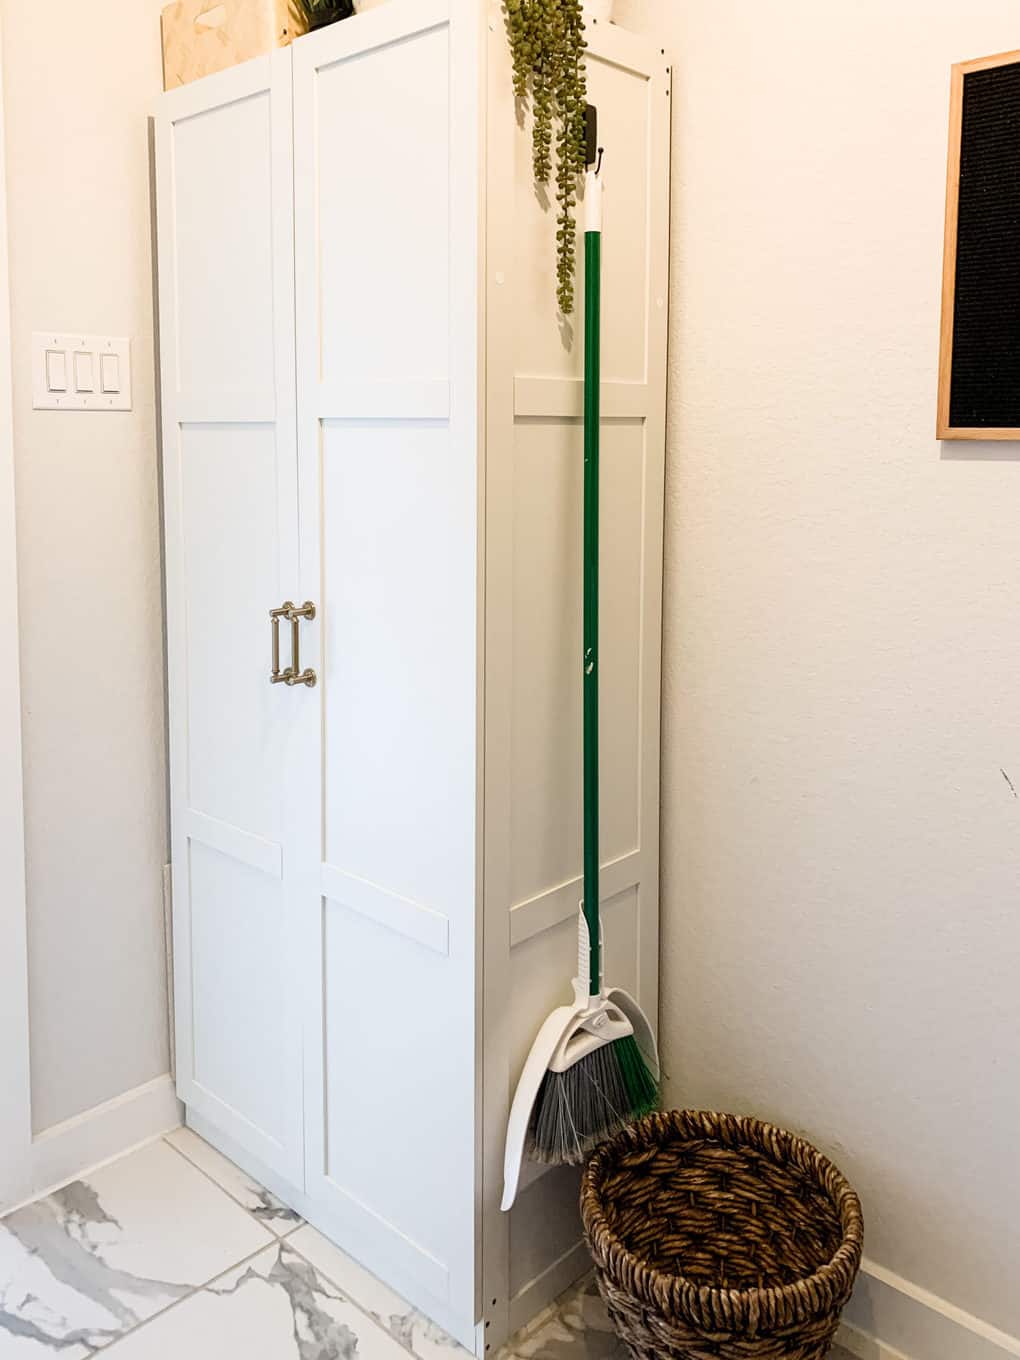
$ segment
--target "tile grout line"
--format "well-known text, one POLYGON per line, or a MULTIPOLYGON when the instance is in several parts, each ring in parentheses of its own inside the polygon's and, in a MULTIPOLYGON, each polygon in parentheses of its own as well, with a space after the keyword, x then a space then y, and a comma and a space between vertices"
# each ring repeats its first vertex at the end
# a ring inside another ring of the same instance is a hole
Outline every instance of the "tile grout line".
MULTIPOLYGON (((226 1196, 248 1216, 254 1218, 246 1206, 233 1194, 207 1171, 200 1166, 183 1151, 170 1141, 168 1136, 164 1136, 163 1140, 171 1150, 226 1196)), ((264 1231, 271 1231, 267 1227, 264 1231)), ((260 1223, 258 1226, 263 1227, 260 1223)))
MULTIPOLYGON (((387 1326, 382 1317, 360 1302, 349 1289, 307 1256, 290 1239, 304 1228, 319 1232, 287 1205, 283 1206, 298 1219, 286 1232, 275 1234, 230 1190, 169 1139, 177 1129, 156 1135, 124 1154, 94 1168, 99 1170, 148 1145, 161 1141, 209 1183, 267 1235, 267 1239, 252 1251, 230 1263, 210 1277, 190 1287, 187 1292, 146 1318, 136 1322, 108 1341, 95 1345, 83 1340, 88 1360, 105 1352, 194 1298, 231 1273, 252 1262, 273 1247, 281 1251, 284 1245, 327 1283, 375 1329, 383 1334, 414 1360, 426 1360, 411 1344, 406 1344, 387 1326)), ((519 1342, 530 1338, 557 1313, 557 1301, 553 1301, 526 1328, 508 1341, 519 1342)), ((385 1281, 379 1280, 380 1284, 406 1307, 406 1312, 397 1316, 424 1319, 424 1315, 414 1304, 398 1295, 385 1281)), ((461 1354, 468 1360, 473 1360, 473 1354, 453 1338, 449 1337, 451 1355, 461 1354)), ((512 1351, 502 1350, 497 1353, 497 1360, 520 1360, 512 1351)), ((321 1234, 326 1242, 342 1255, 347 1255, 339 1245, 321 1234)), ((359 1269, 366 1270, 354 1258, 350 1258, 359 1269)), ((232 1166, 237 1165, 225 1159, 232 1166)))
MULTIPOLYGON (((424 1360, 421 1356, 394 1336, 377 1315, 371 1313, 353 1297, 351 1293, 290 1243, 279 1238, 259 1248, 199 1285, 194 1286, 188 1293, 151 1316, 135 1324, 104 1345, 90 1349, 90 1358, 106 1352, 142 1329, 162 1319, 169 1313, 207 1290, 219 1280, 253 1261, 274 1246, 281 1251, 285 1244, 289 1250, 340 1294, 341 1298, 347 1302, 366 1319, 374 1329, 381 1332, 415 1360, 424 1360)), ((311 1227, 306 1223, 302 1223, 302 1227, 311 1227)))
MULTIPOLYGON (((494 1353, 495 1360, 524 1360, 515 1351, 508 1349, 511 1342, 521 1344, 534 1338, 541 1328, 558 1316, 562 1299, 581 1290, 587 1280, 587 1275, 563 1292, 561 1296, 548 1305, 528 1324, 508 1339, 504 1346, 494 1353)), ((289 1249, 336 1289, 364 1316, 415 1360, 426 1360, 422 1355, 399 1339, 383 1322, 380 1316, 371 1312, 344 1286, 303 1253, 301 1249, 288 1241, 289 1249)), ((452 1354, 462 1353, 466 1360, 475 1360, 474 1354, 444 1332, 452 1344, 452 1354)), ((407 1304, 408 1311, 427 1321, 421 1310, 397 1294, 400 1302, 407 1304)), ((306 1221, 301 1225, 321 1235, 336 1250, 345 1255, 340 1247, 306 1221)), ((395 1295, 394 1289, 383 1281, 378 1282, 395 1295)), ((359 1268, 371 1274, 367 1269, 355 1261, 359 1268)), ((564 1323, 573 1334, 576 1330, 564 1323)))
MULTIPOLYGON (((422 1360, 418 1353, 409 1347, 405 1346, 403 1342, 399 1341, 376 1314, 371 1313, 352 1295, 348 1289, 339 1284, 336 1280, 303 1254, 289 1239, 292 1236, 303 1227, 312 1227, 303 1219, 286 1233, 277 1239, 274 1234, 274 1239, 278 1245, 282 1245, 286 1241, 289 1249, 324 1279, 335 1289, 371 1323, 375 1327, 382 1331, 386 1335, 392 1339, 408 1354, 414 1357, 414 1360, 422 1360)), ((214 1180, 210 1173, 203 1168, 197 1165, 182 1149, 178 1148, 166 1138, 164 1139, 172 1149, 190 1165, 224 1193, 234 1203, 239 1207, 261 1227, 265 1227, 250 1213, 250 1211, 224 1187, 214 1180)), ((236 1269, 238 1265, 242 1264, 246 1261, 251 1259, 250 1256, 227 1269, 236 1269)), ((214 1281, 209 1281, 198 1287, 198 1291, 205 1288, 214 1281)), ((342 1249, 336 1243, 330 1243, 336 1250, 341 1251, 342 1249)), ((418 1311, 409 1304, 408 1307, 413 1311, 418 1311)), ((260 1252, 265 1250, 265 1245, 259 1249, 260 1252)), ((263 1229, 268 1232, 272 1231, 267 1228, 263 1229)), ((186 1301, 183 1299, 176 1302, 181 1302, 186 1301)), ((186 1298, 192 1297, 190 1293, 186 1298)), ((324 1240, 329 1241, 328 1237, 324 1240)), ((407 1302, 405 1299, 400 1301, 407 1302)), ((217 1275, 214 1279, 219 1278, 217 1275)), ((118 1337, 117 1340, 122 1339, 118 1337)))
POLYGON ((189 1292, 157 1312, 135 1324, 104 1345, 91 1350, 92 1356, 108 1350, 144 1327, 164 1316, 179 1305, 189 1301, 225 1275, 248 1263, 274 1245, 279 1246, 282 1240, 255 1218, 248 1208, 207 1172, 170 1141, 169 1134, 164 1134, 151 1141, 161 1141, 244 1213, 258 1227, 269 1235, 269 1239, 252 1252, 235 1261, 208 1279, 193 1287, 189 1292))
POLYGON ((280 1246, 279 1242, 271 1242, 262 1245, 256 1250, 200 1284, 193 1287, 189 1292, 149 1317, 141 1320, 120 1334, 111 1341, 90 1350, 90 1357, 105 1353, 130 1336, 162 1318, 183 1304, 188 1302, 229 1273, 249 1263, 275 1245, 280 1246))
MULTIPOLYGON (((385 1335, 389 1337, 409 1355, 413 1356, 415 1360, 424 1360, 419 1354, 401 1341, 387 1328, 378 1315, 372 1313, 355 1298, 348 1289, 343 1286, 302 1253, 289 1239, 302 1228, 313 1226, 303 1219, 286 1233, 278 1237, 271 1235, 277 1246, 282 1246, 285 1241, 289 1249, 332 1286, 368 1321, 385 1335)), ((263 1252, 271 1243, 267 1243, 251 1254, 203 1284, 196 1287, 192 1292, 170 1305, 160 1313, 154 1315, 118 1337, 103 1349, 107 1349, 149 1322, 163 1315, 178 1304, 186 1301, 209 1286, 224 1274, 244 1264, 263 1252)), ((181 1149, 170 1143, 168 1137, 164 1136, 164 1140, 171 1149, 231 1200, 236 1205, 244 1211, 256 1224, 268 1232, 272 1232, 258 1221, 243 1204, 203 1168, 199 1166, 181 1149)), ((343 1251, 336 1243, 330 1243, 337 1251, 343 1251)), ((418 1312, 414 1306, 408 1303, 409 1311, 418 1312)), ((401 1303, 409 1301, 401 1299, 401 1303)), ((470 1357, 470 1352, 464 1352, 470 1357)), ((453 1343, 459 1347, 459 1343, 453 1343)))
MULTIPOLYGON (((197 1163, 182 1150, 169 1141, 168 1137, 164 1135, 164 1140, 172 1150, 226 1196, 262 1229, 270 1233, 271 1239, 279 1241, 305 1224, 305 1220, 299 1217, 299 1222, 289 1229, 286 1234, 276 1234, 265 1224, 244 1204, 228 1189, 213 1177, 211 1173, 197 1163)), ((295 1212, 287 1207, 289 1212, 295 1212)))
MULTIPOLYGON (((341 1285, 330 1275, 301 1252, 299 1248, 292 1243, 288 1242, 289 1249, 338 1291, 375 1327, 380 1330, 397 1345, 416 1360, 425 1360, 421 1355, 394 1335, 377 1314, 372 1313, 354 1297, 348 1289, 341 1285)), ((407 1303, 409 1311, 420 1315, 420 1311, 407 1301, 401 1298, 401 1302, 407 1303)), ((324 1234, 319 1234, 339 1252, 343 1249, 331 1242, 324 1234)), ((451 1337, 450 1339, 459 1350, 465 1349, 451 1337)), ((465 1350, 464 1355, 474 1360, 472 1353, 465 1350)), ((303 1226, 319 1231, 306 1222, 303 1226)), ((383 1281, 379 1281, 388 1289, 391 1288, 383 1281)), ((356 1262, 362 1270, 367 1269, 356 1262)))
MULTIPOLYGON (((89 1347, 89 1357, 105 1352, 206 1290, 228 1274, 251 1262, 274 1246, 281 1249, 284 1245, 327 1282, 376 1329, 382 1332, 414 1360, 425 1360, 422 1356, 393 1333, 378 1314, 371 1312, 344 1286, 303 1253, 290 1239, 303 1228, 319 1231, 302 1218, 285 1232, 277 1235, 263 1223, 226 1187, 170 1140, 170 1133, 164 1133, 146 1142, 161 1141, 237 1207, 258 1227, 268 1234, 268 1240, 253 1251, 230 1264, 210 1278, 194 1286, 184 1295, 150 1316, 138 1322, 99 1347, 89 1347)), ((510 1339, 519 1341, 534 1335, 540 1325, 556 1314, 555 1300, 516 1337, 510 1339)), ((407 1312, 423 1318, 419 1308, 397 1294, 398 1301, 407 1305, 407 1312)), ((466 1358, 473 1355, 450 1336, 455 1355, 460 1350, 466 1358)), ((497 1352, 497 1360, 518 1360, 513 1352, 497 1352)), ((341 1247, 320 1233, 335 1250, 346 1255, 341 1247)), ((384 1281, 380 1281, 384 1288, 395 1293, 384 1281)))
MULTIPOLYGON (((373 1325, 394 1341, 407 1354, 418 1360, 425 1360, 412 1346, 407 1345, 394 1334, 378 1314, 373 1313, 352 1294, 349 1289, 339 1283, 335 1278, 328 1274, 318 1265, 302 1253, 299 1247, 289 1240, 303 1228, 309 1228, 316 1232, 320 1231, 302 1218, 285 1232, 278 1236, 258 1220, 252 1212, 233 1194, 207 1171, 196 1162, 183 1150, 170 1141, 170 1134, 166 1134, 161 1137, 173 1151, 208 1180, 254 1221, 258 1226, 263 1227, 265 1231, 270 1232, 275 1241, 280 1245, 286 1242, 289 1249, 331 1285, 359 1312, 373 1325)), ((558 1310, 558 1300, 554 1300, 520 1332, 508 1340, 520 1342, 533 1337, 539 1329, 555 1316, 558 1310)), ((513 1352, 505 1351, 501 1348, 496 1354, 496 1360, 520 1360, 513 1352)), ((422 1317, 420 1310, 408 1301, 397 1295, 400 1302, 406 1304, 408 1311, 422 1317)), ((473 1357, 473 1353, 465 1349, 451 1336, 450 1340, 457 1351, 463 1351, 465 1357, 473 1357)), ((319 1234, 337 1251, 343 1252, 342 1248, 323 1234, 319 1234)), ((192 1292, 199 1292, 220 1277, 216 1275, 213 1279, 198 1287, 192 1292)), ((253 1258, 249 1256, 227 1269, 235 1269, 240 1265, 253 1258)), ((175 1302, 183 1302, 194 1295, 189 1293, 186 1298, 175 1302)), ((564 1293, 571 1292, 577 1287, 577 1283, 564 1293)), ((383 1281, 379 1281, 385 1288, 392 1289, 383 1281)), ((162 1314, 158 1314, 145 1322, 154 1320, 162 1314)), ((267 1247, 263 1246, 258 1252, 264 1251, 267 1247)), ((137 1326, 143 1326, 147 1324, 143 1322, 137 1326)), ((237 1166, 232 1161, 230 1166, 237 1166)), ((132 1330, 138 1330, 136 1325, 132 1330)), ((125 1336, 131 1333, 124 1333, 125 1336)), ((118 1337, 117 1341, 123 1338, 118 1337)), ((365 1266, 360 1269, 365 1270, 365 1266)))
MULTIPOLYGON (((206 1172, 169 1141, 169 1134, 178 1131, 174 1129, 147 1139, 123 1153, 109 1159, 65 1184, 74 1184, 78 1180, 87 1181, 87 1177, 97 1170, 102 1170, 123 1160, 144 1148, 161 1142, 181 1158, 236 1206, 259 1228, 268 1235, 268 1239, 257 1248, 205 1280, 190 1288, 188 1292, 151 1315, 135 1323, 108 1341, 96 1346, 86 1341, 80 1342, 87 1349, 87 1360, 107 1351, 142 1328, 162 1317, 179 1305, 190 1300, 228 1273, 248 1263, 274 1245, 280 1246, 283 1241, 267 1228, 242 1204, 206 1172)), ((40 1195, 20 1208, 46 1199, 50 1195, 40 1195)), ((305 1224, 303 1219, 291 1232, 305 1224)))
MULTIPOLYGON (((303 1219, 287 1232, 275 1240, 280 1244, 286 1241, 289 1249, 315 1271, 319 1274, 366 1318, 372 1325, 380 1330, 389 1337, 408 1354, 414 1357, 414 1360, 422 1360, 418 1353, 398 1339, 385 1325, 379 1316, 368 1311, 367 1307, 363 1306, 350 1292, 347 1288, 338 1283, 336 1279, 329 1275, 302 1253, 298 1247, 293 1244, 289 1239, 302 1228, 307 1227, 313 1227, 303 1219)), ((199 1166, 181 1149, 170 1143, 168 1138, 163 1138, 172 1149, 187 1162, 208 1179, 213 1184, 231 1199, 231 1201, 243 1210, 258 1223, 260 1227, 263 1226, 238 1199, 237 1199, 224 1187, 212 1178, 211 1174, 203 1168, 199 1166)), ((401 1299, 401 1302, 408 1303, 409 1310, 415 1312, 419 1311, 406 1300, 401 1299)), ((335 1243, 330 1243, 338 1252, 343 1250, 335 1243)), ((470 1356, 471 1352, 465 1352, 466 1355, 470 1356)), ((205 1284, 199 1288, 206 1288, 205 1284)), ((325 1238, 324 1240, 328 1241, 331 1239, 325 1238)), ((459 1343, 453 1343, 459 1347, 459 1343)), ((259 1249, 264 1251, 264 1247, 259 1249)), ((267 1232, 272 1230, 265 1229, 267 1232)), ((244 1260, 251 1259, 250 1257, 244 1260)))

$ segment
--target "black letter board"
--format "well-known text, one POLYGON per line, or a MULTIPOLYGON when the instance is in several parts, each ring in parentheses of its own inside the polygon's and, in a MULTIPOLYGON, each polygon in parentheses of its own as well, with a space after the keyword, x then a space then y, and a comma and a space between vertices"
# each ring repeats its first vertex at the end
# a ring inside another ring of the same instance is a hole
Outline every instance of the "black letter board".
POLYGON ((952 75, 937 431, 939 439, 1020 439, 1020 55, 1020 51, 954 65, 952 75))

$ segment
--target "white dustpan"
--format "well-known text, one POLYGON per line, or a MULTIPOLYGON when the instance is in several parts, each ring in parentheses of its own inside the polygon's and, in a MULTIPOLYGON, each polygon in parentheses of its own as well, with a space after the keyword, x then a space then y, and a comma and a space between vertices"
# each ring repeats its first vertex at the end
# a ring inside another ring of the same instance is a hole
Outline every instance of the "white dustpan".
POLYGON ((516 1089, 509 1118, 505 1151, 502 1211, 510 1210, 516 1198, 533 1110, 546 1072, 564 1071, 598 1045, 633 1035, 655 1077, 660 1076, 657 1046, 649 1021, 630 994, 619 988, 603 989, 598 997, 589 997, 589 938, 582 905, 580 909, 578 941, 578 976, 574 980, 574 1003, 553 1010, 543 1024, 531 1048, 516 1089))

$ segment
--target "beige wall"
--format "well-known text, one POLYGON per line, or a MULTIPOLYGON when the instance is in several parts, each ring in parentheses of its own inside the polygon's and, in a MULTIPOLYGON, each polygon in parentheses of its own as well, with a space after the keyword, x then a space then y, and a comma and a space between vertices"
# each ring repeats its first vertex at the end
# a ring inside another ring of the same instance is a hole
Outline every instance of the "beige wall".
MULTIPOLYGON (((1020 1175, 1016 1153, 1020 1111, 1020 805, 1002 772, 1020 789, 1020 446, 940 446, 934 432, 949 67, 952 62, 1020 46, 1020 14, 1013 0, 864 0, 842 7, 811 0, 620 0, 621 20, 668 40, 675 58, 673 288, 665 629, 663 1037, 671 1101, 754 1111, 806 1132, 837 1157, 865 1197, 868 1255, 885 1268, 1019 1337, 1020 1175)), ((942 1360, 934 1345, 915 1360, 942 1360)))
POLYGON ((160 870, 166 856, 160 555, 152 355, 152 294, 146 112, 161 83, 157 0, 50 0, 45 4, 3 0, 2 11, 7 135, 27 857, 33 1124, 39 1131, 166 1072, 168 1061, 160 870), (128 414, 32 412, 29 344, 32 330, 48 328, 132 336, 135 410, 128 414))

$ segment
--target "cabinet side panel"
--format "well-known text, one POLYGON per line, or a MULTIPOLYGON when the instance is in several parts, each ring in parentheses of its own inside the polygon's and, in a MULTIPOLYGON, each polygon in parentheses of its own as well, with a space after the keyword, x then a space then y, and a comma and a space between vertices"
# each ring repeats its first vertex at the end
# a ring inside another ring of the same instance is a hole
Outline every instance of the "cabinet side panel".
MULTIPOLYGON (((583 326, 583 248, 578 251, 575 316, 557 315, 554 207, 534 193, 529 124, 519 128, 509 88, 509 68, 502 31, 490 42, 487 373, 488 390, 487 509, 486 940, 486 1062, 485 1259, 495 1341, 530 1318, 587 1266, 570 1179, 558 1173, 537 1178, 528 1170, 508 1228, 498 1217, 505 1121, 512 1091, 532 1041, 549 1010, 568 1001, 576 960, 576 915, 581 893, 583 326)), ((631 991, 657 1022, 659 712, 668 224, 669 73, 664 53, 611 26, 589 26, 588 97, 598 108, 604 171, 601 603, 601 847, 606 981, 631 991)))

